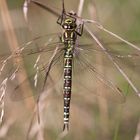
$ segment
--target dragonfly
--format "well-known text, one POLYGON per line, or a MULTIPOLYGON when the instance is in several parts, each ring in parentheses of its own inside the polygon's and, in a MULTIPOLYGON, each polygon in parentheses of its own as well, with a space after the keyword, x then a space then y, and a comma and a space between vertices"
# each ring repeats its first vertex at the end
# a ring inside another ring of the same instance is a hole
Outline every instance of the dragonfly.
MULTIPOLYGON (((57 92, 63 92, 64 108, 63 127, 63 131, 69 130, 70 105, 71 99, 71 94, 77 92, 84 94, 92 93, 120 103, 125 102, 125 96, 122 90, 118 85, 119 83, 114 79, 119 77, 119 74, 125 79, 135 93, 140 97, 138 78, 140 70, 139 64, 139 54, 140 48, 133 44, 125 40, 113 33, 105 29, 99 22, 91 20, 80 18, 76 13, 72 11, 68 12, 65 9, 64 0, 62 0, 62 11, 58 13, 50 7, 38 1, 35 0, 25 1, 24 8, 28 8, 28 4, 32 3, 48 11, 54 15, 58 18, 56 22, 61 28, 63 30, 62 33, 56 33, 48 34, 34 38, 34 39, 26 43, 22 44, 20 48, 16 50, 11 54, 5 57, 5 55, 1 55, 1 63, 0 76, 4 70, 6 66, 9 66, 12 58, 18 58, 22 57, 28 61, 33 58, 30 57, 35 57, 35 63, 30 64, 31 73, 30 71, 30 76, 21 83, 18 83, 17 78, 20 71, 20 65, 16 66, 16 67, 12 65, 7 77, 1 81, 0 90, 2 93, 1 99, 4 96, 6 89, 7 82, 10 81, 13 85, 14 91, 11 97, 14 100, 21 98, 19 94, 22 90, 22 87, 26 87, 29 81, 29 83, 34 92, 37 97, 38 102, 43 92, 55 87, 60 86, 56 84, 61 82, 61 87, 63 84, 63 90, 57 92), (119 42, 117 43, 121 46, 118 48, 112 44, 110 45, 106 43, 102 44, 100 40, 88 27, 88 24, 94 25, 98 28, 117 38, 127 44, 124 48, 119 42), (104 70, 109 70, 110 77, 106 76, 100 68, 102 64, 105 64, 104 70), (96 59, 94 59, 99 57, 103 58, 101 64, 98 64, 96 59), (104 93, 97 92, 101 87, 104 89, 104 93), (85 37, 86 38, 83 44, 78 43, 85 37), (135 69, 135 74, 133 77, 132 73, 135 69), (112 71, 114 72, 116 76, 112 76, 112 71), (87 39, 86 37, 87 33, 89 35, 87 39), (107 48, 103 46, 111 46, 107 48)), ((22 94, 22 99, 31 95, 26 94, 22 94)))

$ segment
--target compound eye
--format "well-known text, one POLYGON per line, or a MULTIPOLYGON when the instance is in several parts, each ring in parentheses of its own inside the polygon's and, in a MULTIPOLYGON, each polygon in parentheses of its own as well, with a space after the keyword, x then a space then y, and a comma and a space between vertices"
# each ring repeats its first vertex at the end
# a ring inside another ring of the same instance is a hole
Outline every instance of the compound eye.
POLYGON ((64 28, 67 29, 67 25, 64 25, 64 28))
POLYGON ((73 29, 73 26, 72 25, 68 28, 73 29))

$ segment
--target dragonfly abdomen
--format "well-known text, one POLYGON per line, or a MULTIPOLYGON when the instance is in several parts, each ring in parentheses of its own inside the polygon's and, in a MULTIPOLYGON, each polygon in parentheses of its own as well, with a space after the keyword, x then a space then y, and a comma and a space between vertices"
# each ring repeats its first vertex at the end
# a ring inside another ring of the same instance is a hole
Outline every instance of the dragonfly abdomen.
POLYGON ((69 116, 70 114, 69 115, 70 105, 71 96, 72 82, 72 61, 73 57, 72 50, 73 43, 71 44, 72 43, 68 44, 70 43, 66 44, 66 50, 64 56, 64 126, 63 130, 68 129, 69 121, 69 116))

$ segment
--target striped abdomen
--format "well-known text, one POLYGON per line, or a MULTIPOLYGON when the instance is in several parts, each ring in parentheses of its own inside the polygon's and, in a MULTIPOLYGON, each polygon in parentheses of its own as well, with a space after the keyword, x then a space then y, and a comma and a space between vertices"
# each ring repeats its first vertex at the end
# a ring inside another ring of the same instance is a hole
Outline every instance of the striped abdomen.
POLYGON ((72 61, 73 55, 72 50, 73 48, 73 44, 69 43, 66 46, 66 48, 64 56, 64 126, 63 130, 68 129, 69 125, 68 127, 69 123, 69 118, 70 102, 71 96, 72 80, 72 61))

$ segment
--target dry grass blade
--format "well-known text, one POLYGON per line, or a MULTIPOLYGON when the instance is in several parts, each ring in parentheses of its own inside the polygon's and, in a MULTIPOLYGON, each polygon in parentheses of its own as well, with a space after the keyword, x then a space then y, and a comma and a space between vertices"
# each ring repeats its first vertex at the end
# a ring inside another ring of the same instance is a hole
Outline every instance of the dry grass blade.
POLYGON ((81 16, 83 10, 84 0, 80 0, 77 13, 78 16, 81 16))
POLYGON ((126 74, 118 64, 117 64, 109 53, 103 50, 106 50, 102 44, 99 40, 94 34, 94 33, 91 32, 87 26, 85 26, 85 28, 87 31, 95 41, 97 43, 98 47, 100 47, 108 57, 115 66, 123 76, 133 89, 138 96, 140 97, 140 92, 139 91, 132 82, 126 74))
POLYGON ((40 122, 40 115, 39 114, 40 110, 39 112, 40 108, 39 107, 40 99, 43 94, 44 88, 45 88, 48 77, 51 67, 54 61, 54 59, 58 51, 59 47, 57 45, 56 49, 55 49, 53 54, 49 61, 48 65, 47 65, 45 70, 46 72, 45 79, 44 77, 44 82, 42 90, 42 95, 41 93, 37 100, 37 104, 38 118, 38 122, 40 122))
POLYGON ((56 48, 57 49, 55 49, 53 54, 49 61, 48 65, 46 69, 46 73, 44 82, 43 89, 43 91, 48 77, 49 72, 54 61, 54 59, 58 51, 59 47, 58 45, 56 48))
MULTIPOLYGON (((108 105, 107 100, 101 99, 103 98, 98 97, 98 101, 100 112, 100 126, 102 133, 103 137, 102 135, 102 138, 107 139, 108 139, 110 134, 109 133, 109 118, 108 109, 108 105)), ((92 0, 90 4, 89 2, 88 9, 91 19, 98 21, 99 21, 99 18, 97 13, 98 13, 96 5, 94 1, 95 0, 92 0)), ((95 58, 97 62, 97 63, 101 65, 100 70, 100 72, 105 73, 104 71, 103 62, 102 63, 103 58, 98 56, 98 57, 95 58)), ((98 91, 99 93, 103 93, 105 90, 103 86, 101 84, 100 87, 98 91)))
MULTIPOLYGON (((14 33, 14 28, 12 22, 9 12, 8 7, 6 1, 2 0, 1 2, 0 0, 0 8, 2 20, 4 26, 5 32, 6 38, 7 36, 7 41, 9 45, 11 52, 15 52, 14 51, 19 49, 18 46, 18 44, 15 32, 14 33)), ((19 82, 26 78, 27 76, 25 70, 23 69, 18 78, 18 80, 19 82)), ((12 58, 10 55, 7 59, 4 60, 1 68, 0 73, 1 75, 1 73, 4 69, 5 65, 6 65, 8 60, 12 58)), ((7 83, 4 84, 6 84, 5 87, 5 91, 3 87, 2 89, 3 89, 2 91, 3 93, 0 95, 4 96, 5 96, 5 94, 7 83), (4 93, 4 95, 2 94, 4 93)), ((29 86, 27 87, 23 87, 23 91, 25 91, 25 89, 28 89, 30 95, 31 91, 31 90, 29 86)), ((33 102, 28 102, 25 104, 29 107, 32 106, 33 102)), ((14 72, 11 76, 7 77, 6 77, 8 81, 10 77, 13 78, 14 78, 15 74, 14 72)), ((13 63, 17 64, 16 62, 18 61, 15 59, 13 59, 13 63)), ((2 113, 1 116, 2 114, 1 118, 3 116, 4 110, 0 113, 2 113)), ((21 61, 20 65, 23 65, 23 62, 21 61)), ((1 97, 3 98, 5 97, 1 97)))
POLYGON ((92 19, 98 21, 99 21, 98 13, 97 10, 96 5, 94 1, 95 0, 92 0, 90 4, 89 2, 88 8, 89 14, 91 18, 92 19))
POLYGON ((28 1, 27 0, 24 2, 23 9, 24 17, 27 23, 28 18, 27 20, 28 7, 28 1))
POLYGON ((135 134, 135 136, 134 140, 140 140, 140 119, 137 126, 136 136, 135 134))
POLYGON ((86 23, 91 23, 96 24, 94 25, 98 27, 96 28, 100 28, 98 29, 102 30, 116 38, 127 44, 137 50, 140 51, 140 47, 137 46, 124 39, 116 34, 110 31, 103 27, 105 26, 102 25, 98 22, 93 20, 84 19, 82 20, 86 23))
MULTIPOLYGON (((49 74, 49 72, 54 61, 54 59, 58 51, 59 47, 60 46, 57 46, 52 55, 52 57, 51 57, 47 66, 44 66, 46 73, 46 75, 44 79, 44 85, 41 86, 43 86, 41 94, 38 96, 37 103, 34 109, 34 111, 29 127, 27 135, 27 139, 30 139, 28 138, 35 136, 33 135, 37 135, 37 140, 39 139, 44 140, 43 133, 44 123, 43 125, 41 120, 42 119, 40 119, 43 113, 44 113, 43 110, 46 106, 45 99, 47 98, 48 94, 45 94, 44 87, 46 86, 46 82, 49 74), (36 117, 37 115, 37 119, 38 121, 34 123, 36 117), (38 130, 35 130, 36 129, 38 130)), ((34 67, 35 69, 36 67, 37 71, 34 78, 35 81, 34 82, 35 87, 37 83, 37 79, 36 78, 38 77, 36 77, 38 73, 38 62, 40 58, 40 55, 39 55, 35 62, 34 67)), ((48 90, 47 91, 48 93, 48 90)))
POLYGON ((36 114, 38 111, 37 112, 38 108, 37 110, 38 106, 37 108, 38 105, 36 105, 32 118, 27 132, 26 139, 29 140, 29 139, 34 137, 34 136, 38 137, 36 139, 38 140, 40 137, 40 140, 44 140, 43 133, 43 129, 44 131, 43 126, 41 123, 37 123, 39 122, 34 120, 36 120, 35 117, 36 119, 36 114))
POLYGON ((49 6, 45 5, 42 3, 38 1, 34 0, 30 0, 30 2, 32 2, 37 5, 39 6, 45 10, 49 11, 50 12, 56 16, 59 17, 60 16, 58 12, 57 14, 56 10, 55 12, 54 9, 53 9, 49 6))
POLYGON ((8 78, 5 78, 0 85, 0 123, 2 123, 4 114, 4 105, 5 103, 4 98, 6 93, 7 85, 8 78))
POLYGON ((8 131, 13 123, 15 122, 15 119, 11 118, 7 120, 1 128, 0 131, 0 139, 4 139, 6 136, 8 132, 8 131))

